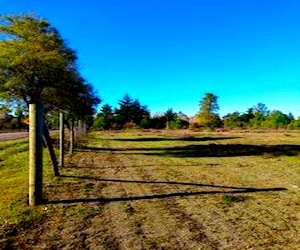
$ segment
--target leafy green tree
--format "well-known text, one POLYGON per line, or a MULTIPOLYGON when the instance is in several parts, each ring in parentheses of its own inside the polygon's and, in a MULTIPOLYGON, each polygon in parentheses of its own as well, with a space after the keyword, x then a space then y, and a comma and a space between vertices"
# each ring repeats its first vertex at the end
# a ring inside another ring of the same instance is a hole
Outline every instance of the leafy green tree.
POLYGON ((198 121, 199 125, 205 127, 203 128, 212 129, 222 126, 222 122, 218 114, 219 106, 217 102, 218 98, 218 97, 211 93, 206 93, 204 97, 200 102, 200 110, 197 116, 198 121))
POLYGON ((230 113, 223 117, 224 125, 224 127, 231 129, 237 128, 241 128, 245 126, 245 124, 242 117, 239 112, 234 112, 232 113, 230 115, 230 113))
POLYGON ((257 113, 263 114, 261 115, 263 116, 267 116, 270 112, 265 104, 261 103, 259 103, 254 107, 254 111, 257 113))
POLYGON ((289 129, 300 129, 300 117, 297 118, 299 119, 295 119, 291 120, 290 124, 286 127, 289 129))
POLYGON ((134 110, 133 105, 134 101, 127 93, 123 98, 123 99, 119 101, 119 108, 115 110, 116 118, 118 123, 121 128, 125 125, 126 122, 133 122, 134 118, 134 110))
POLYGON ((52 27, 46 20, 27 15, 9 15, 0 17, 0 34, 2 38, 0 41, 0 91, 5 99, 21 99, 28 103, 44 103, 55 102, 57 97, 50 99, 48 94, 59 89, 61 92, 59 97, 63 97, 64 87, 76 70, 76 56, 74 51, 68 48, 56 29, 52 27))
POLYGON ((250 120, 254 118, 254 108, 250 107, 252 108, 249 108, 246 112, 241 114, 240 117, 242 121, 246 127, 249 126, 250 126, 250 120))
POLYGON ((185 114, 183 112, 179 111, 180 112, 176 113, 175 120, 174 118, 170 125, 172 127, 170 128, 177 129, 186 129, 188 128, 190 124, 189 123, 189 117, 185 114))
POLYGON ((112 126, 114 122, 114 114, 112 106, 105 104, 101 109, 96 118, 94 121, 94 128, 98 128, 107 130, 112 128, 112 126))
POLYGON ((140 127, 144 129, 148 129, 151 128, 151 119, 150 117, 146 117, 142 119, 140 123, 140 127))
POLYGON ((204 97, 200 102, 200 113, 204 113, 217 114, 217 113, 219 110, 219 106, 217 102, 218 98, 218 97, 211 93, 206 93, 204 97))
POLYGON ((137 100, 133 100, 127 93, 123 98, 123 99, 119 101, 119 108, 116 109, 115 114, 116 120, 119 125, 120 129, 124 127, 126 123, 129 123, 133 125, 131 126, 138 125, 139 125, 144 118, 150 117, 150 114, 146 106, 141 105, 139 101, 137 100))
POLYGON ((189 122, 185 120, 184 120, 177 115, 176 116, 171 122, 170 120, 169 127, 171 129, 185 129, 189 127, 189 122))
POLYGON ((12 111, 12 110, 11 106, 7 103, 1 103, 0 106, 0 112, 3 113, 4 116, 9 116, 12 111))
POLYGON ((264 122, 262 124, 263 127, 268 128, 278 129, 279 128, 286 128, 291 121, 291 118, 287 115, 280 111, 276 110, 274 110, 267 115, 264 122))
POLYGON ((262 103, 258 103, 253 109, 253 117, 250 121, 250 123, 251 127, 255 128, 259 128, 262 127, 263 122, 267 119, 266 118, 270 111, 267 109, 266 105, 262 103))
MULTIPOLYGON (((66 111, 67 117, 69 117, 74 120, 78 119, 87 120, 92 117, 95 112, 96 107, 101 101, 101 99, 97 97, 97 96, 92 86, 84 81, 84 79, 81 79, 81 81, 75 82, 73 88, 72 92, 73 96, 67 95, 63 100, 65 101, 60 106, 62 109, 66 111), (77 87, 74 89, 75 85, 77 87)), ((93 119, 91 119, 92 123, 93 119)))
POLYGON ((58 31, 54 28, 45 20, 32 15, 8 15, 0 17, 0 32, 2 39, 0 42, 0 91, 3 97, 7 99, 19 100, 21 99, 26 103, 42 103, 45 107, 45 112, 55 110, 64 111, 70 121, 93 115, 94 107, 101 101, 96 96, 91 85, 85 82, 78 72, 76 64, 76 54, 72 49, 68 48, 58 31))
POLYGON ((180 129, 187 128, 189 125, 188 119, 187 115, 186 115, 181 112, 175 113, 171 108, 169 109, 168 109, 164 115, 166 122, 166 128, 169 129, 180 129))
POLYGON ((139 101, 137 100, 135 100, 133 104, 133 109, 135 114, 134 123, 140 125, 140 124, 142 120, 150 117, 150 113, 147 106, 145 105, 141 105, 139 101))
POLYGON ((163 115, 156 115, 150 119, 150 128, 157 129, 165 129, 166 127, 166 117, 163 115))
POLYGON ((169 129, 170 127, 170 122, 171 122, 175 119, 176 115, 177 114, 173 112, 172 108, 169 108, 165 113, 164 115, 166 119, 166 129, 169 129))
MULTIPOLYGON (((42 165, 43 160, 42 147, 42 132, 44 135, 53 165, 55 174, 58 175, 57 164, 48 131, 44 125, 42 110, 42 104, 46 106, 46 110, 50 110, 54 107, 68 112, 69 117, 84 117, 93 113, 94 107, 100 100, 95 96, 91 85, 87 84, 80 75, 76 67, 76 56, 74 51, 68 47, 55 28, 54 28, 45 20, 34 16, 26 15, 0 15, 0 88, 1 98, 8 100, 23 100, 27 105, 32 104, 32 114, 38 117, 36 126, 32 123, 32 129, 38 133, 30 133, 30 162, 30 169, 29 202, 30 205, 36 205, 42 201, 42 165)), ((18 116, 22 116, 21 111, 18 116)), ((70 133, 73 139, 73 133, 70 133)))
POLYGON ((23 106, 21 102, 18 102, 15 108, 14 116, 18 117, 17 118, 17 128, 20 129, 24 126, 23 125, 22 121, 25 116, 25 111, 27 108, 23 106))

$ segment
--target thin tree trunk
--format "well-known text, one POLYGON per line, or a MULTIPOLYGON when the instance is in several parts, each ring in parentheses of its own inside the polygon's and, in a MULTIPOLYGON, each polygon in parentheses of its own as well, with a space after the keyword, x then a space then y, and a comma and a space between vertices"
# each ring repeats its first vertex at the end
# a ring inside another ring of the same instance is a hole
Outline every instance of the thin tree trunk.
POLYGON ((87 125, 85 119, 83 122, 83 134, 86 135, 87 131, 87 125))
POLYGON ((52 163, 54 175, 57 176, 59 176, 59 172, 57 160, 55 155, 49 132, 49 131, 45 122, 44 121, 44 126, 43 131, 44 141, 48 150, 48 153, 52 163))
POLYGON ((62 113, 60 113, 60 145, 59 149, 60 153, 59 162, 59 164, 62 168, 64 165, 64 114, 62 113))
POLYGON ((83 127, 82 124, 82 120, 79 120, 78 123, 78 132, 79 136, 81 136, 83 132, 83 128, 82 130, 83 127))
POLYGON ((71 155, 74 151, 74 123, 75 122, 71 121, 70 128, 70 147, 69 152, 71 155))
POLYGON ((30 120, 29 129, 29 204, 34 206, 42 203, 42 198, 43 190, 42 192, 43 184, 43 138, 42 140, 44 122, 43 121, 44 116, 43 111, 43 106, 40 104, 29 104, 29 122, 30 120))

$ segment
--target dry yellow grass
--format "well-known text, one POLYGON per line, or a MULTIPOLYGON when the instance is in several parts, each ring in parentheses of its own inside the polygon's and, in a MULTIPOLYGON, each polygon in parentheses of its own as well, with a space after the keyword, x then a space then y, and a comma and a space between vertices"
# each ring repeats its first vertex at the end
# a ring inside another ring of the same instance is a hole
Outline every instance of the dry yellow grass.
POLYGON ((68 159, 68 165, 61 171, 63 176, 57 179, 46 177, 45 190, 48 203, 41 207, 46 210, 48 215, 44 222, 32 229, 27 230, 24 234, 15 236, 10 241, 11 246, 38 249, 200 249, 300 249, 300 134, 295 132, 249 133, 206 133, 179 131, 129 131, 127 132, 95 132, 90 134, 87 143, 68 159))

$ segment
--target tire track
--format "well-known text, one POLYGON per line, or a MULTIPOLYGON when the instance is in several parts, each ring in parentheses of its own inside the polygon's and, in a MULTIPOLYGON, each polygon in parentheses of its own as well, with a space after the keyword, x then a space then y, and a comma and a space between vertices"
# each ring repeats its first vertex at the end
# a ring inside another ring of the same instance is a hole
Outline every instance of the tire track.
MULTIPOLYGON (((186 240, 178 239, 175 228, 176 220, 175 222, 171 216, 170 218, 168 211, 163 208, 155 201, 134 201, 125 203, 125 212, 127 215, 127 221, 129 225, 135 233, 134 238, 138 238, 135 243, 135 247, 132 249, 148 249, 149 247, 153 249, 187 249, 192 244, 187 244, 186 240), (170 224, 172 229, 175 229, 170 231, 170 224)), ((130 185, 119 182, 119 188, 126 197, 144 196, 152 192, 139 183, 132 184, 130 185)), ((135 173, 129 170, 123 160, 123 158, 111 151, 113 162, 119 166, 118 173, 118 178, 131 180, 140 179, 135 173)))
MULTIPOLYGON (((198 246, 208 247, 211 249, 217 249, 221 246, 219 244, 206 235, 205 228, 202 224, 186 212, 185 208, 176 201, 176 198, 167 198, 155 202, 156 206, 163 207, 164 215, 162 220, 165 218, 171 218, 167 214, 171 215, 171 217, 176 219, 176 224, 173 229, 176 232, 183 230, 190 236, 185 240, 185 244, 192 246, 196 241, 198 246)), ((149 181, 154 180, 146 167, 142 170, 138 168, 130 172, 130 170, 124 167, 127 173, 130 179, 135 180, 139 180, 142 176, 142 180, 149 181)), ((136 183, 141 193, 146 196, 148 193, 162 194, 170 192, 162 186, 147 185, 147 192, 143 184, 139 183, 136 183)), ((172 238, 176 241, 175 246, 181 246, 183 241, 177 240, 176 233, 170 234, 170 241, 172 238)), ((119 155, 119 161, 128 162, 132 161, 131 157, 123 154, 121 160, 119 155)), ((170 227, 165 230, 170 230, 170 227)), ((155 212, 155 209, 151 210, 155 212)), ((149 213, 147 210, 147 214, 149 213)), ((124 166, 126 165, 123 163, 124 166)), ((168 222, 165 223, 168 224, 168 222)))
MULTIPOLYGON (((184 206, 182 206, 177 200, 179 199, 172 197, 168 198, 162 199, 158 202, 162 206, 176 219, 177 223, 176 227, 184 229, 190 233, 190 242, 191 246, 194 242, 198 242, 198 246, 207 247, 211 249, 218 249, 222 246, 206 234, 206 229, 204 225, 190 215, 186 210, 184 206)), ((150 181, 156 181, 152 176, 152 171, 149 170, 149 168, 142 168, 142 170, 136 167, 136 170, 143 180, 150 181)), ((148 191, 149 189, 151 193, 158 194, 163 194, 168 193, 171 191, 165 188, 165 186, 161 185, 149 185, 148 191)), ((180 191, 177 185, 175 192, 180 191)))

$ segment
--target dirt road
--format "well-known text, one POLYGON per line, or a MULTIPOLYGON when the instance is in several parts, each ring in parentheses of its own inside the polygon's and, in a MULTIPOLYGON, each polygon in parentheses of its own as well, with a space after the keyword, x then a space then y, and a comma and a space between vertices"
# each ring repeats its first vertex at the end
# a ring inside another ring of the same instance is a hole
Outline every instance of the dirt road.
POLYGON ((6 141, 11 140, 24 138, 28 136, 28 132, 14 132, 12 133, 6 133, 0 134, 0 141, 6 141))

